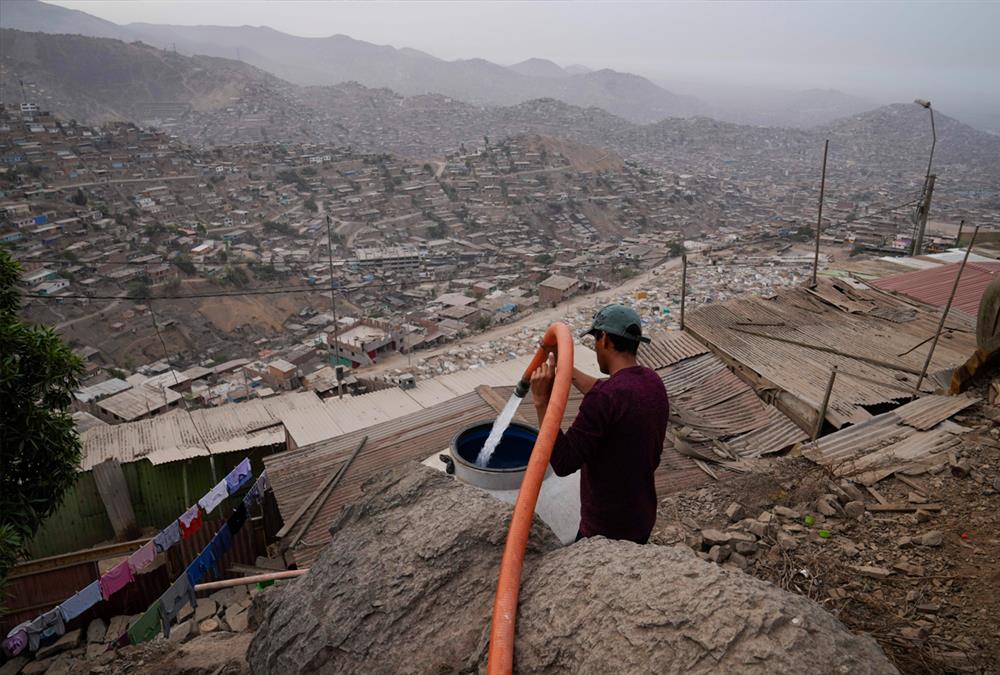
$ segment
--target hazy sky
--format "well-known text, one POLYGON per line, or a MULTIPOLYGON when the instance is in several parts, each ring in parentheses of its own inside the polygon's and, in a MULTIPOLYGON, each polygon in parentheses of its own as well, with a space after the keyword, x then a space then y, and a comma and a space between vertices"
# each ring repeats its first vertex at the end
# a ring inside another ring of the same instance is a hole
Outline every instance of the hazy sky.
POLYGON ((968 2, 730 2, 346 2, 175 0, 61 0, 53 3, 75 8, 117 23, 144 22, 181 24, 264 25, 299 36, 324 36, 340 33, 375 43, 418 48, 445 59, 480 57, 506 64, 537 55, 564 65, 578 63, 594 68, 606 67, 643 74, 659 81, 695 81, 793 88, 836 88, 880 101, 907 101, 920 97, 956 103, 1000 106, 1000 1, 968 2))

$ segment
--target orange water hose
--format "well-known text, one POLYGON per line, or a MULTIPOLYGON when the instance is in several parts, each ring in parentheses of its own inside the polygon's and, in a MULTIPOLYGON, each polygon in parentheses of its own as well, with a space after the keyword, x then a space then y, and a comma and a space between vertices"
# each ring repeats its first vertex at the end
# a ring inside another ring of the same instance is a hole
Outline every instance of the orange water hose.
POLYGON ((523 390, 531 375, 548 357, 548 348, 557 347, 557 368, 550 400, 540 427, 517 498, 501 563, 496 595, 493 610, 488 659, 488 674, 495 675, 512 673, 516 616, 520 582, 525 552, 536 504, 566 407, 572 379, 573 359, 573 340, 569 328, 559 321, 549 326, 542 340, 542 345, 525 371, 519 388, 523 390))

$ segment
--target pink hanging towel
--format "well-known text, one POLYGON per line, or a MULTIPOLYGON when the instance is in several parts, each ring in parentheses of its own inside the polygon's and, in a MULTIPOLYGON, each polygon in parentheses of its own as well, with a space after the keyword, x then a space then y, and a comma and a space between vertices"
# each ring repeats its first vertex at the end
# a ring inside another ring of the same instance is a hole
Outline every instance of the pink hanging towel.
POLYGON ((104 600, 108 599, 115 593, 119 591, 134 580, 132 570, 127 559, 110 570, 100 578, 100 587, 102 596, 104 600))
POLYGON ((134 574, 142 572, 151 566, 154 561, 156 556, 156 552, 154 544, 151 540, 138 550, 132 553, 128 560, 134 574))

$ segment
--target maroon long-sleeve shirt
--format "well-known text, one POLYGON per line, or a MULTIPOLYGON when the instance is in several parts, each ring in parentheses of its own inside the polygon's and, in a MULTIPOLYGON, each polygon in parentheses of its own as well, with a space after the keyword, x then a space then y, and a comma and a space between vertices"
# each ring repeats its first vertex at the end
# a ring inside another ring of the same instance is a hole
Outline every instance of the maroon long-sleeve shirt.
POLYGON ((580 534, 585 537, 597 535, 646 543, 655 522, 657 502, 654 473, 660 461, 669 413, 669 402, 661 379, 652 369, 636 366, 619 370, 609 379, 598 381, 584 397, 577 417, 568 432, 559 432, 550 461, 556 475, 567 476, 580 469, 581 515, 580 534))

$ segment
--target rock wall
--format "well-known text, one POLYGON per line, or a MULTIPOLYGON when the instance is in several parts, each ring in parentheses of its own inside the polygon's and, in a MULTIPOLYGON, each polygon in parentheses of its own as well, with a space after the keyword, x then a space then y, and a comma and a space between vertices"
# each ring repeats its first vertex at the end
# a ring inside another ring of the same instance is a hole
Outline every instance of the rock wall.
MULTIPOLYGON (((366 487, 366 496, 344 512, 332 529, 333 539, 309 573, 280 590, 261 595, 253 613, 259 626, 247 656, 253 673, 374 672, 473 672, 485 669, 488 628, 497 572, 512 507, 433 470, 415 465, 385 474, 366 487)), ((517 672, 797 672, 896 673, 872 638, 854 635, 820 606, 735 570, 727 570, 703 561, 688 549, 594 539, 561 548, 552 533, 536 519, 527 555, 517 626, 515 665, 517 672)))

